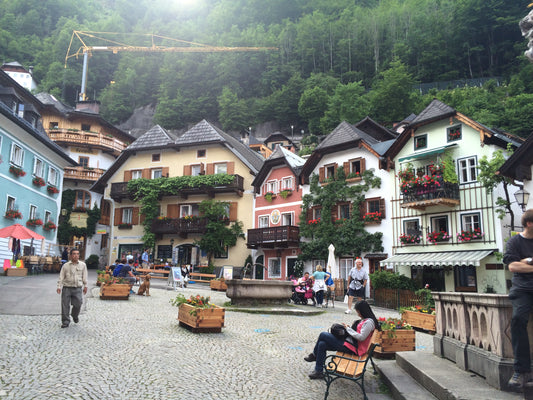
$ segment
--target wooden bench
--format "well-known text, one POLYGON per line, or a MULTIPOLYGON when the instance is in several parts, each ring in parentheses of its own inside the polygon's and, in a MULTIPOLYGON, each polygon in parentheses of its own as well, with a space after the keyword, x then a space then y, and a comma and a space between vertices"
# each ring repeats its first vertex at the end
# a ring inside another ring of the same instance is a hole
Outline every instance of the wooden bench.
POLYGON ((139 275, 150 274, 151 278, 160 279, 168 279, 168 275, 170 272, 170 270, 158 269, 151 269, 137 268, 136 271, 139 275), (159 274, 162 276, 157 276, 152 274, 159 274))
POLYGON ((196 282, 210 282, 211 280, 216 278, 216 275, 214 274, 205 273, 191 272, 189 275, 191 280, 195 281, 196 282), (206 279, 201 279, 204 278, 206 279))
POLYGON ((324 378, 326 382, 326 390, 324 400, 328 398, 330 384, 337 379, 341 378, 354 381, 361 388, 365 400, 367 400, 364 384, 364 377, 368 362, 370 361, 374 370, 374 374, 377 374, 375 365, 372 359, 372 355, 376 346, 380 346, 377 344, 372 342, 366 354, 361 356, 351 353, 338 352, 334 355, 327 356, 324 365, 324 378))

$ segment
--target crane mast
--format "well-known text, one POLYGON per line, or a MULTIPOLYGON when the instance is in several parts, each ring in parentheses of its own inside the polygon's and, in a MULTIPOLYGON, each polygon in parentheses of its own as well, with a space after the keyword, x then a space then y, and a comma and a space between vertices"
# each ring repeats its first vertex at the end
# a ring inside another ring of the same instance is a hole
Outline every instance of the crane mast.
POLYGON ((225 52, 250 52, 272 50, 277 50, 277 47, 240 47, 210 46, 198 43, 171 38, 154 34, 129 34, 131 35, 149 37, 151 40, 151 46, 146 46, 130 45, 106 38, 99 35, 129 35, 123 33, 105 32, 97 32, 79 31, 75 30, 72 35, 65 60, 65 69, 67 66, 68 60, 73 57, 77 58, 83 54, 83 65, 81 89, 79 96, 79 101, 83 101, 87 100, 86 89, 88 69, 88 58, 95 52, 111 52, 114 54, 124 51, 140 52, 185 53, 202 53, 225 52), (107 46, 91 46, 86 43, 85 38, 93 38, 111 44, 107 46), (156 40, 164 40, 171 43, 175 42, 183 45, 177 46, 156 45, 156 40), (77 49, 72 48, 76 37, 81 44, 77 49))

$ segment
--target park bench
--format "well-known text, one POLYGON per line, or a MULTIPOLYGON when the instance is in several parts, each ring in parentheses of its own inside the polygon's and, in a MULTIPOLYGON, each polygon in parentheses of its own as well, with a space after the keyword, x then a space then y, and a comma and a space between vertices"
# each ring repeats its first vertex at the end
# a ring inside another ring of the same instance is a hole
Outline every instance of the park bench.
POLYGON ((211 280, 216 278, 215 274, 204 273, 192 272, 189 275, 191 280, 195 281, 196 282, 210 282, 211 280))
POLYGON ((148 274, 150 274, 152 279, 154 278, 157 279, 168 279, 168 275, 170 271, 171 270, 159 269, 150 269, 138 268, 137 267, 136 272, 141 275, 148 274), (159 275, 154 275, 154 274, 158 274, 159 275))
POLYGON ((338 352, 334 355, 327 356, 324 366, 324 378, 326 382, 326 390, 324 400, 328 398, 330 384, 334 381, 340 378, 354 381, 361 388, 365 400, 367 400, 364 384, 364 377, 368 362, 370 361, 374 370, 374 374, 377 374, 375 365, 372 359, 372 355, 375 347, 380 345, 372 342, 366 354, 361 356, 351 353, 338 352))

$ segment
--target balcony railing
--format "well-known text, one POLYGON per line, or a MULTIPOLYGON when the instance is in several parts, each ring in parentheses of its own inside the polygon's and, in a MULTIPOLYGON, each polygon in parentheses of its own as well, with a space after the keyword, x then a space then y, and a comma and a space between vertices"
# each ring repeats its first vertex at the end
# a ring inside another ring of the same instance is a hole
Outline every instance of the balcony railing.
MULTIPOLYGON (((229 183, 225 183, 217 184, 216 182, 210 185, 205 185, 205 184, 194 187, 180 189, 179 192, 166 194, 172 196, 180 195, 181 197, 186 199, 190 195, 205 194, 212 198, 218 193, 229 193, 234 192, 241 196, 242 196, 244 189, 244 180, 242 176, 238 175, 233 175, 233 180, 229 183)), ((111 188, 111 197, 116 201, 120 201, 125 198, 132 198, 127 188, 128 182, 121 182, 117 183, 112 183, 111 188)))
POLYGON ((430 185, 423 187, 416 187, 407 189, 403 193, 403 201, 400 207, 407 208, 425 209, 430 206, 443 205, 451 207, 454 207, 460 204, 459 185, 455 183, 442 182, 440 186, 434 185, 430 185))
POLYGON ((86 131, 59 128, 48 129, 48 134, 51 140, 59 144, 88 146, 106 151, 111 151, 113 154, 118 155, 127 147, 127 144, 115 138, 107 136, 106 134, 86 131))
POLYGON ((299 232, 299 227, 295 226, 282 226, 280 227, 271 227, 255 229, 249 229, 247 236, 247 248, 272 248, 298 246, 300 237, 299 232))
POLYGON ((81 181, 96 181, 104 174, 105 170, 97 168, 93 168, 89 169, 84 167, 66 167, 64 170, 64 179, 71 179, 81 181))
POLYGON ((177 234, 183 237, 187 237, 188 234, 195 233, 205 233, 207 225, 207 218, 197 218, 191 219, 181 218, 172 219, 154 220, 151 227, 152 232, 156 234, 177 234))

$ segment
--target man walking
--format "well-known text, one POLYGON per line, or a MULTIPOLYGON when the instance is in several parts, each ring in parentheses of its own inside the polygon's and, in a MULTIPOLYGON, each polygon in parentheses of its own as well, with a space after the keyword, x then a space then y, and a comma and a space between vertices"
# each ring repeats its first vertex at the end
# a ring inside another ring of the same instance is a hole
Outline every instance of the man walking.
POLYGON ((79 319, 79 315, 83 301, 82 291, 85 295, 87 292, 87 267, 85 263, 79 260, 79 250, 74 248, 70 252, 70 261, 64 264, 60 272, 57 289, 57 293, 61 295, 62 323, 61 328, 67 328, 70 323, 70 312, 74 322, 78 323, 79 319), (72 304, 72 312, 69 311, 72 304))
POLYGON ((512 284, 509 295, 513 308, 513 313, 511 323, 511 340, 514 356, 514 373, 508 383, 511 388, 521 389, 524 387, 533 388, 533 380, 531 373, 530 346, 527 329, 530 312, 533 306, 533 208, 524 212, 521 220, 524 230, 520 233, 515 235, 509 239, 503 261, 513 273, 512 284))
POLYGON ((349 287, 347 295, 348 295, 348 307, 345 313, 350 315, 354 296, 357 297, 358 301, 365 299, 365 294, 366 286, 368 282, 368 276, 367 272, 363 268, 363 260, 360 258, 356 258, 356 266, 351 269, 348 278, 348 283, 349 287))

